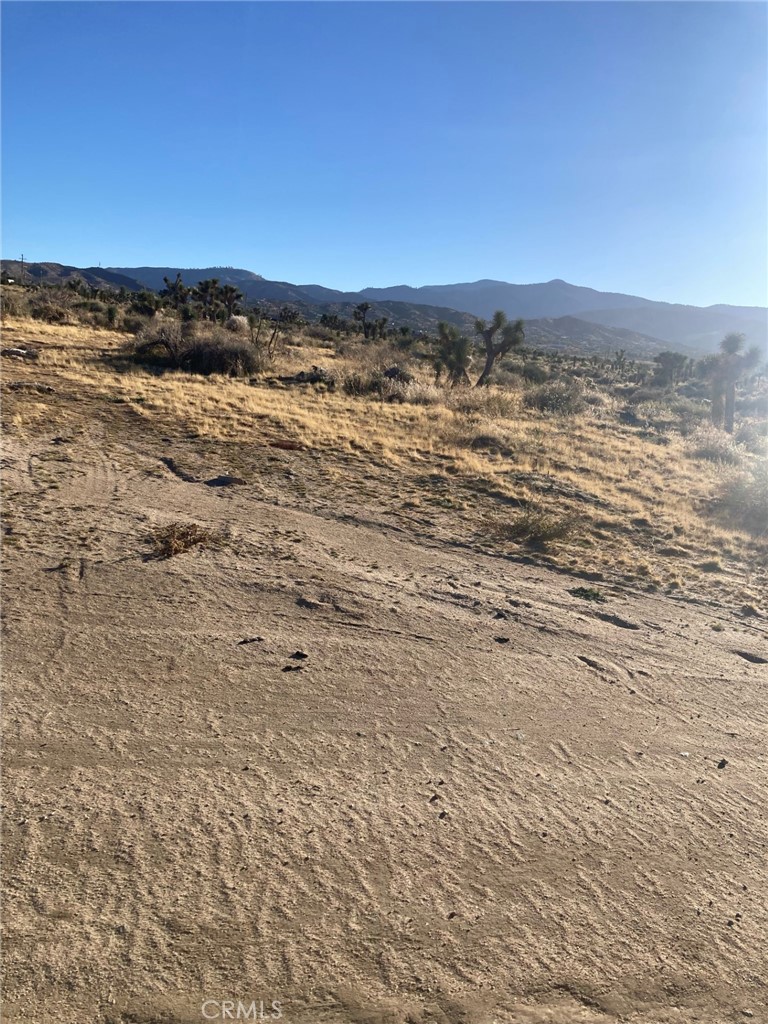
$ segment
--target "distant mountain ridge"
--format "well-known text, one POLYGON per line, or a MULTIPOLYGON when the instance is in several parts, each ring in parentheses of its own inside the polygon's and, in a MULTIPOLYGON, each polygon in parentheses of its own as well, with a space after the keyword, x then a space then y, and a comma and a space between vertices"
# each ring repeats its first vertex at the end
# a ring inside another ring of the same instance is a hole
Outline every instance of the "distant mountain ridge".
POLYGON ((659 339, 672 345, 712 352, 723 335, 733 330, 745 333, 752 344, 768 347, 768 308, 719 305, 699 307, 668 303, 620 293, 602 292, 556 279, 545 283, 523 285, 487 280, 464 284, 419 287, 400 286, 386 289, 366 288, 361 293, 366 299, 429 302, 464 310, 481 317, 488 317, 497 309, 502 309, 512 318, 534 319, 570 316, 608 327, 620 328, 659 339))
MULTIPOLYGON (((239 288, 248 303, 288 304, 297 307, 311 320, 327 311, 350 317, 353 306, 365 301, 372 303, 372 316, 388 316, 395 327, 407 323, 419 330, 433 331, 441 318, 471 332, 475 317, 489 317, 497 309, 503 309, 510 318, 524 318, 530 344, 572 350, 580 347, 593 351, 625 348, 631 354, 656 354, 667 347, 700 355, 714 350, 726 332, 744 332, 750 345, 756 344, 768 352, 768 308, 717 304, 705 308, 662 302, 622 293, 604 292, 560 280, 522 285, 487 279, 464 283, 415 287, 404 285, 347 292, 318 285, 273 281, 251 271, 232 267, 185 268, 181 267, 120 267, 80 269, 53 263, 25 264, 27 279, 63 283, 78 276, 94 286, 163 290, 165 277, 173 281, 179 273, 188 286, 210 277, 239 288)), ((3 274, 20 277, 20 262, 3 260, 3 274)))
POLYGON ((563 317, 573 317, 604 328, 615 328, 646 338, 655 339, 669 346, 702 352, 713 351, 726 332, 737 331, 746 334, 749 343, 768 349, 768 309, 761 307, 731 306, 722 304, 700 307, 662 302, 624 293, 606 292, 556 279, 548 282, 521 285, 488 279, 465 283, 416 287, 405 285, 383 288, 367 287, 358 292, 345 292, 314 284, 297 285, 273 281, 247 271, 230 268, 208 268, 202 272, 180 268, 111 268, 114 272, 139 278, 151 287, 162 287, 162 276, 174 277, 179 272, 188 284, 207 277, 219 277, 222 283, 236 283, 249 301, 275 301, 308 305, 369 302, 374 303, 405 303, 411 306, 430 307, 466 313, 478 317, 489 317, 496 309, 503 309, 508 316, 527 320, 557 320, 563 317))

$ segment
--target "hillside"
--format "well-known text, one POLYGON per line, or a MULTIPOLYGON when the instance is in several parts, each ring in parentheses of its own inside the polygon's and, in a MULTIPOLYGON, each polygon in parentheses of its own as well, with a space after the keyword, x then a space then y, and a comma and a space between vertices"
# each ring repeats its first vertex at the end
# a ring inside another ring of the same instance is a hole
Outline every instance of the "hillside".
MULTIPOLYGON (((548 282, 522 285, 490 280, 450 285, 411 287, 365 288, 358 292, 341 292, 316 285, 294 285, 259 278, 247 271, 209 267, 204 271, 179 270, 188 282, 207 276, 217 276, 240 287, 250 301, 269 300, 310 305, 319 304, 335 306, 370 301, 380 308, 390 303, 404 303, 408 306, 465 312, 473 316, 488 317, 497 309, 503 309, 509 317, 530 320, 553 320, 568 316, 610 328, 616 328, 658 340, 664 348, 674 347, 702 352, 712 351, 724 334, 734 330, 747 334, 750 343, 768 348, 768 309, 719 305, 698 307, 660 302, 628 294, 603 292, 556 279, 548 282)), ((120 273, 162 283, 162 273, 151 268, 121 268, 120 273)), ((602 335, 597 331, 595 337, 605 337, 606 350, 626 346, 627 339, 602 335)), ((176 268, 164 268, 162 272, 175 277, 176 268)), ((645 345, 637 339, 640 353, 645 345)), ((445 315, 436 318, 456 321, 445 315)))
MULTIPOLYGON (((386 316, 393 327, 407 326, 433 334, 442 319, 471 333, 475 317, 488 317, 497 309, 503 309, 509 317, 525 319, 530 344, 537 347, 605 354, 623 348, 634 358, 651 358, 664 348, 697 354, 714 351, 724 334, 734 331, 746 333, 749 344, 763 346, 768 354, 768 309, 720 305, 705 308, 658 302, 632 295, 603 292, 557 280, 539 284, 519 285, 489 280, 445 286, 366 288, 359 292, 343 292, 316 285, 298 285, 282 281, 272 281, 250 271, 231 267, 185 268, 169 267, 77 268, 47 263, 28 265, 28 279, 59 284, 78 276, 94 286, 163 289, 165 277, 172 281, 179 273, 189 286, 212 276, 241 289, 247 304, 291 305, 311 322, 329 311, 350 318, 355 305, 367 300, 372 306, 371 318, 386 316)), ((21 273, 18 261, 3 261, 3 273, 17 276, 21 273)))
MULTIPOLYGON (((554 319, 534 319, 525 322, 526 346, 537 349, 583 355, 599 355, 612 354, 622 349, 629 357, 639 359, 653 359, 657 354, 670 348, 667 342, 628 329, 606 326, 571 316, 565 316, 554 319)), ((675 346, 676 350, 691 356, 696 354, 694 349, 687 345, 680 344, 675 346)))
POLYGON ((609 327, 643 332, 667 341, 668 345, 677 349, 690 348, 703 352, 714 351, 723 337, 729 332, 740 332, 746 335, 750 344, 761 345, 768 356, 768 331, 766 325, 766 312, 745 316, 740 307, 722 307, 701 308, 679 305, 660 304, 652 307, 613 309, 594 309, 584 311, 582 319, 609 327))
POLYGON ((670 346, 680 346, 711 352, 725 333, 733 331, 747 333, 750 343, 768 348, 768 310, 764 308, 717 305, 700 307, 666 303, 618 293, 606 293, 554 280, 543 284, 518 285, 495 281, 480 281, 468 284, 412 288, 405 286, 384 289, 366 288, 361 293, 371 300, 426 301, 447 305, 484 317, 490 316, 495 309, 502 309, 512 318, 534 319, 576 316, 581 320, 624 329, 656 338, 670 346))
POLYGON ((11 278, 20 283, 24 280, 29 283, 40 283, 52 285, 64 285, 71 281, 79 279, 97 288, 125 288, 130 291, 138 291, 142 286, 134 277, 101 267, 79 268, 50 262, 38 263, 25 263, 23 267, 20 261, 3 259, 0 263, 0 272, 4 278, 11 278))
POLYGON ((607 398, 575 415, 543 414, 502 388, 441 390, 421 379, 397 402, 281 383, 279 378, 315 363, 355 375, 362 363, 299 337, 267 373, 252 380, 162 372, 127 361, 128 335, 74 326, 7 320, 5 344, 37 352, 34 362, 9 356, 4 367, 4 1017, 18 1024, 194 1024, 206 1000, 278 1001, 286 1024, 709 1024, 765 1019, 763 862, 766 843, 766 542, 717 512, 724 467, 696 458, 685 436, 627 425, 607 398), (510 528, 540 508, 574 524, 544 547, 528 544, 510 528), (197 543, 169 544, 194 529, 197 543))

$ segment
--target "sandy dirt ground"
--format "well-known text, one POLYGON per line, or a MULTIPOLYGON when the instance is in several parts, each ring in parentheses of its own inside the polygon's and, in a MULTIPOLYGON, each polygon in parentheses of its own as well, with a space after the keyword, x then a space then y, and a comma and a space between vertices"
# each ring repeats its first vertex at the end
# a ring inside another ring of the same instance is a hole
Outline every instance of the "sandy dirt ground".
POLYGON ((579 580, 523 561, 482 554, 389 511, 389 495, 374 480, 330 484, 322 457, 254 445, 241 456, 250 465, 249 484, 215 487, 204 482, 232 469, 210 444, 122 429, 61 431, 54 423, 34 436, 7 436, 3 464, 12 528, 5 547, 4 627, 5 1007, 8 1022, 147 1024, 222 1019, 224 1001, 279 1003, 283 1019, 298 1024, 678 1024, 768 1020, 766 858, 768 629, 764 617, 742 618, 728 610, 606 585, 603 605, 569 594, 579 580), (151 530, 179 520, 222 532, 223 544, 162 560, 151 557, 151 530))

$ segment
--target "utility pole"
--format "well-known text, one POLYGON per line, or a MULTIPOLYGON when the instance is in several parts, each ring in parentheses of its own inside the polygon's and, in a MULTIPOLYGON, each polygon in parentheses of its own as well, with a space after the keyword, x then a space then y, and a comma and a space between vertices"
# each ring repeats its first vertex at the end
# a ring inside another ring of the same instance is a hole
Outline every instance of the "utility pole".
POLYGON ((24 255, 22 252, 21 257, 21 281, 23 287, 25 280, 24 259, 24 255))

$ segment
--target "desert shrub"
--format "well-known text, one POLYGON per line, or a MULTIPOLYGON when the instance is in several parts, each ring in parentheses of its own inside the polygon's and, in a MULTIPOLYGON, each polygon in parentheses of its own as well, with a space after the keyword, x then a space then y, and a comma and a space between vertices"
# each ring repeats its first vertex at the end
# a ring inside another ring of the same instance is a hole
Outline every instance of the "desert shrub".
POLYGON ((150 322, 145 322, 136 341, 129 347, 136 362, 176 369, 181 369, 191 373, 203 375, 221 374, 229 376, 245 376, 257 374, 264 369, 267 360, 266 353, 223 327, 207 324, 184 323, 170 318, 156 317, 150 322))
POLYGON ((521 371, 523 365, 514 363, 508 364, 506 363, 494 368, 493 382, 502 389, 515 392, 521 392, 525 384, 521 371))
POLYGON ((358 340, 344 340, 338 344, 337 352, 341 356, 354 363, 360 373, 365 375, 377 370, 381 371, 393 365, 404 365, 403 361, 404 357, 403 351, 399 349, 389 341, 369 342, 362 342, 358 340))
POLYGON ((549 379, 549 374, 546 368, 537 362, 529 361, 522 366, 522 375, 524 379, 530 383, 537 384, 542 384, 549 379))
POLYGON ((709 407, 706 402, 685 396, 676 396, 670 403, 670 410, 675 419, 674 428, 685 436, 693 432, 699 427, 709 414, 709 407))
POLYGON ((221 374, 234 377, 251 375, 261 372, 264 366, 264 358, 260 350, 247 342, 236 338, 224 340, 217 337, 208 338, 202 337, 184 343, 179 356, 179 366, 189 372, 202 375, 221 374))
POLYGON ((336 338, 334 331, 326 327, 319 325, 311 325, 305 328, 304 333, 306 337, 312 340, 324 343, 329 347, 334 345, 336 338))
POLYGON ((768 463, 762 460, 750 470, 729 477, 722 483, 714 506, 721 518, 731 525, 742 528, 754 536, 765 538, 768 534, 768 463))
POLYGON ((429 384, 417 381, 406 384, 397 384, 404 402, 415 405, 430 406, 441 404, 445 401, 446 393, 443 389, 433 384, 429 384))
POLYGON ((731 465, 741 464, 746 450, 738 444, 732 436, 709 424, 700 426, 687 438, 687 447, 690 455, 694 458, 731 465))
POLYGON ((373 394, 381 395, 386 385, 390 383, 383 376, 381 370, 353 371, 343 375, 341 385, 345 394, 352 396, 361 396, 373 394))
POLYGON ((237 334, 246 335, 250 333, 250 327, 247 317, 240 315, 231 315, 226 321, 224 325, 226 329, 233 333, 237 334))
POLYGON ((487 523, 487 528, 490 535, 501 540, 517 540, 534 547, 546 548, 551 542, 566 540, 573 536, 582 521, 582 517, 575 513, 562 512, 548 508, 538 501, 530 501, 526 507, 503 518, 496 517, 487 523))
POLYGON ((598 603, 605 603, 609 599, 598 588, 590 587, 581 586, 568 589, 568 593, 583 600, 598 603))
POLYGON ((152 557, 158 559, 168 559, 196 547, 209 548, 220 547, 224 541, 223 535, 193 523, 184 523, 174 522, 153 531, 150 538, 153 548, 152 557))
POLYGON ((675 427, 677 420, 668 402, 660 398, 653 400, 643 401, 634 405, 634 411, 637 417, 647 426, 663 432, 675 427))
POLYGON ((7 317, 23 317, 29 315, 29 305, 27 296, 23 291, 10 288, 4 286, 0 291, 0 310, 3 321, 7 317))
POLYGON ((764 457, 768 457, 768 420, 760 421, 747 421, 740 423, 733 436, 735 442, 749 452, 764 457))
POLYGON ((491 418, 495 417, 508 418, 518 415, 520 411, 520 398, 517 392, 490 387, 483 388, 455 388, 445 393, 446 405, 459 413, 469 415, 481 415, 491 418))
POLYGON ((586 407, 584 386, 580 382, 573 380, 554 380, 532 388, 526 392, 523 398, 524 405, 529 408, 564 416, 575 415, 584 411, 586 407))
POLYGON ((135 335, 139 335, 149 324, 149 320, 143 317, 132 315, 128 315, 123 318, 122 329, 127 333, 135 335))
POLYGON ((69 297, 62 293, 52 294, 46 291, 33 293, 29 301, 29 313, 32 318, 51 323, 67 324, 75 321, 72 305, 69 297))
POLYGON ((506 456, 512 455, 513 450, 511 437, 509 432, 501 422, 486 419, 468 422, 462 419, 449 424, 444 430, 443 437, 448 444, 457 447, 466 448, 476 451, 485 451, 506 456))
POLYGON ((135 342, 133 346, 133 352, 137 361, 157 365, 179 366, 184 342, 181 325, 178 321, 162 318, 156 318, 151 321, 143 321, 135 342))

